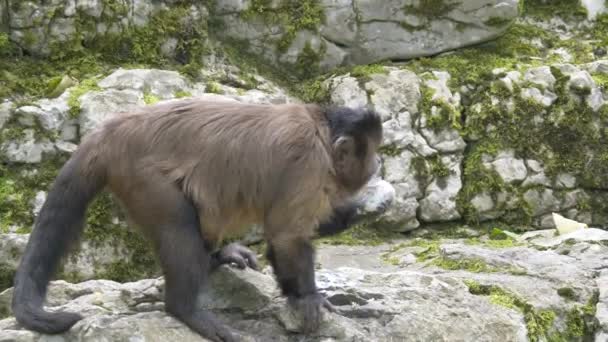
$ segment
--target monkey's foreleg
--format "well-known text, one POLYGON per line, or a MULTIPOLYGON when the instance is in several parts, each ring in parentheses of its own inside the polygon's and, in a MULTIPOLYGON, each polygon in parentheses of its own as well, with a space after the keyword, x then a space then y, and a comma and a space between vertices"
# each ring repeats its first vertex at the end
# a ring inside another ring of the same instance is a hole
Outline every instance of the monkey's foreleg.
POLYGON ((238 243, 231 243, 211 254, 211 270, 214 270, 222 264, 228 264, 235 263, 239 269, 244 269, 248 266, 257 271, 259 267, 255 253, 248 248, 238 243))
POLYGON ((359 205, 355 203, 349 203, 345 205, 334 209, 330 218, 327 220, 320 223, 317 232, 319 237, 334 235, 346 230, 356 223, 362 218, 358 216, 359 205))
POLYGON ((312 245, 308 239, 302 238, 295 238, 286 240, 275 240, 270 242, 267 251, 267 257, 273 267, 275 275, 283 294, 288 297, 288 303, 302 314, 302 332, 306 333, 310 333, 318 330, 321 322, 321 310, 324 306, 328 311, 334 311, 332 306, 323 295, 317 291, 315 280, 314 265, 314 250, 312 245))

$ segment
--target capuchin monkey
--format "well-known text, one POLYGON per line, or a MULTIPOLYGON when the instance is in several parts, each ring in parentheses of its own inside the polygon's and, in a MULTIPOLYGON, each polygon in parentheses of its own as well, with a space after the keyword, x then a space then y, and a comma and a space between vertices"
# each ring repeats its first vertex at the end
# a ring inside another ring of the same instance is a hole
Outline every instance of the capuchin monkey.
POLYGON ((371 110, 321 106, 313 104, 285 104, 277 105, 247 104, 235 101, 212 101, 194 98, 171 101, 141 108, 112 118, 84 137, 78 148, 61 169, 38 216, 15 277, 12 312, 22 327, 42 333, 53 334, 65 332, 83 317, 75 312, 46 312, 43 307, 48 284, 60 260, 81 235, 88 205, 100 191, 107 189, 118 199, 129 217, 150 241, 159 260, 165 280, 165 310, 205 338, 215 341, 236 341, 236 335, 210 312, 196 308, 197 293, 209 280, 209 273, 222 264, 235 263, 240 267, 258 268, 255 253, 236 243, 221 247, 222 239, 241 233, 254 222, 263 225, 267 254, 280 289, 290 305, 303 314, 301 332, 308 334, 318 330, 323 307, 333 312, 333 307, 316 289, 312 240, 316 234, 327 235, 347 229, 355 211, 349 201, 368 182, 379 166, 377 150, 382 140, 382 127, 380 117, 371 110))

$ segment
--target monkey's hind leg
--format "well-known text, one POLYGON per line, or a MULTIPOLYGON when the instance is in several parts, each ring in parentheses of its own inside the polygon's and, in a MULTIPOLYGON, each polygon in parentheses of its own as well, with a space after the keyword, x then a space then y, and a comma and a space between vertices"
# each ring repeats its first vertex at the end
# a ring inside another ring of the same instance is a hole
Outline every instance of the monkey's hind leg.
POLYGON ((288 303, 302 314, 302 332, 308 334, 316 331, 320 327, 321 321, 321 309, 324 308, 332 312, 336 311, 325 297, 317 291, 315 279, 314 264, 314 250, 310 240, 302 237, 296 237, 287 239, 273 239, 269 244, 267 251, 267 258, 270 262, 273 268, 276 277, 283 294, 288 297, 288 303))
POLYGON ((209 275, 211 258, 210 253, 201 235, 197 213, 195 207, 174 185, 166 183, 161 177, 143 177, 145 184, 139 184, 128 195, 127 207, 130 213, 147 234, 152 241, 159 257, 165 280, 165 310, 202 336, 213 341, 222 342, 228 342, 237 341, 235 334, 228 327, 224 325, 209 311, 201 310, 196 307, 198 293, 207 284, 209 275))

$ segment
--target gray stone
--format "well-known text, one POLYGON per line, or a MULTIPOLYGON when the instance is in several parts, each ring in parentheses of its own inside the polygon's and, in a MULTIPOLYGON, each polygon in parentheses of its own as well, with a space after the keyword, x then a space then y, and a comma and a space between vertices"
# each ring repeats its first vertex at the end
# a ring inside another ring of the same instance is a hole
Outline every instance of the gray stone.
POLYGON ((584 71, 578 71, 570 74, 570 79, 568 82, 568 86, 569 88, 579 92, 590 91, 595 87, 595 83, 591 76, 588 72, 583 70, 584 71))
POLYGON ((490 194, 484 191, 483 193, 475 195, 470 202, 473 207, 477 212, 479 216, 482 221, 496 218, 502 215, 502 213, 494 210, 496 206, 494 200, 490 194))
POLYGON ((494 169, 506 183, 510 183, 522 181, 526 178, 527 174, 527 169, 523 159, 515 158, 513 151, 504 151, 496 157, 496 159, 490 163, 484 163, 484 166, 494 169))
POLYGON ((560 189, 571 189, 575 187, 576 185, 576 177, 571 174, 565 173, 561 173, 557 175, 555 182, 555 188, 560 189))
POLYGON ((18 140, 12 141, 8 141, 2 144, 1 150, 9 161, 23 163, 33 164, 40 163, 44 155, 54 153, 55 151, 54 145, 46 139, 39 140, 35 138, 35 132, 31 129, 24 129, 23 132, 24 136, 18 140))
POLYGON ((414 154, 406 150, 397 156, 391 157, 386 157, 384 161, 384 179, 394 185, 397 192, 397 196, 406 197, 420 197, 422 193, 415 171, 412 167, 412 159, 414 158, 414 154))
POLYGON ((385 67, 386 74, 373 74, 370 76, 371 80, 365 83, 365 89, 371 94, 370 98, 375 110, 379 113, 384 121, 393 118, 402 113, 406 112, 414 114, 418 113, 418 105, 421 98, 420 85, 420 78, 414 73, 407 70, 402 70, 391 67, 385 67))
POLYGON ((547 89, 552 90, 554 87, 556 79, 552 73, 549 66, 543 66, 539 67, 530 68, 524 75, 524 80, 530 82, 539 86, 543 89, 547 89))
POLYGON ((548 189, 540 190, 531 189, 524 193, 523 198, 531 207, 534 216, 538 216, 542 214, 546 214, 560 209, 561 204, 559 199, 555 197, 552 189, 548 189))
POLYGON ((599 294, 598 303, 596 307, 596 317, 599 323, 599 328, 596 332, 595 337, 595 341, 604 341, 608 340, 608 270, 602 270, 599 276, 596 281, 599 290, 599 294))
POLYGON ((521 92, 521 96, 525 99, 531 98, 531 99, 545 107, 551 106, 557 99, 557 95, 549 91, 542 91, 537 88, 523 88, 521 92))
POLYGON ((239 15, 248 5, 235 1, 220 5, 219 17, 223 20, 226 29, 221 31, 222 38, 249 40, 249 51, 258 54, 271 63, 294 61, 302 52, 307 43, 315 51, 322 42, 326 45, 324 52, 320 54, 321 71, 326 71, 339 65, 367 64, 383 60, 406 59, 431 55, 465 46, 490 40, 502 34, 507 27, 507 23, 517 17, 517 1, 484 0, 471 2, 454 3, 454 8, 438 16, 427 16, 416 11, 417 4, 404 0, 397 0, 384 3, 336 1, 321 1, 320 5, 324 12, 325 20, 317 30, 296 32, 295 38, 284 51, 277 51, 274 42, 284 35, 283 28, 265 23, 263 18, 257 17, 248 20, 239 15), (491 17, 505 19, 505 25, 495 26, 486 24, 491 17))
POLYGON ((331 89, 331 100, 334 105, 345 106, 356 108, 365 106, 368 104, 367 93, 362 89, 360 87, 357 81, 354 77, 346 76, 339 76, 330 80, 329 88, 331 89))
POLYGON ((5 101, 1 103, 0 104, 0 129, 2 129, 12 116, 13 114, 14 105, 10 102, 9 101, 5 101))
POLYGON ((118 115, 122 112, 128 111, 144 105, 143 93, 139 91, 127 89, 123 90, 110 89, 100 92, 89 92, 80 97, 81 108, 80 119, 80 131, 82 136, 84 136, 101 123, 114 115, 118 115))
POLYGON ((53 99, 42 99, 36 102, 32 105, 17 108, 16 113, 21 123, 28 126, 33 126, 34 121, 39 122, 43 129, 50 131, 57 131, 64 123, 67 118, 70 109, 68 105, 69 92, 65 92, 60 97, 53 99))
POLYGON ((399 195, 400 192, 405 192, 399 184, 395 186, 396 192, 396 196, 393 201, 393 203, 380 217, 380 221, 390 227, 391 230, 397 232, 406 232, 411 231, 419 227, 420 223, 417 218, 417 210, 419 207, 419 203, 415 197, 404 197, 399 195))
POLYGON ((173 98, 176 91, 186 91, 190 90, 190 85, 188 81, 177 72, 157 69, 124 69, 120 68, 102 80, 98 82, 98 86, 104 89, 112 89, 123 90, 127 89, 136 90, 153 95, 161 99, 168 99, 173 98))
POLYGON ((595 228, 587 228, 583 229, 579 229, 564 235, 553 236, 549 234, 546 237, 533 239, 530 242, 538 246, 554 248, 566 242, 589 242, 600 243, 608 241, 608 231, 603 230, 595 228))
POLYGON ((462 186, 461 175, 461 164, 462 156, 450 155, 441 158, 442 163, 450 170, 450 174, 446 177, 433 180, 427 187, 425 192, 425 196, 420 202, 420 219, 426 222, 439 222, 459 219, 461 216, 457 209, 456 202, 456 198, 462 186))
POLYGON ((528 168, 528 172, 526 178, 522 184, 524 187, 536 185, 551 186, 551 182, 546 175, 544 169, 543 165, 538 161, 534 160, 525 160, 526 164, 528 168))
POLYGON ((32 212, 32 214, 37 217, 45 201, 47 196, 46 192, 42 191, 38 191, 36 194, 32 204, 33 207, 32 212))

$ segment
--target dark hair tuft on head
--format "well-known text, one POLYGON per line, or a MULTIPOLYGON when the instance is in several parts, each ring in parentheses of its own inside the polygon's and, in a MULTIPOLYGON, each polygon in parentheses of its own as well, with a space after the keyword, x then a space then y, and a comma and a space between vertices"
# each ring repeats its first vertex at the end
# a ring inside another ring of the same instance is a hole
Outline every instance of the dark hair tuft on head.
POLYGON ((335 107, 327 107, 324 109, 330 128, 333 139, 343 135, 348 135, 353 136, 356 138, 364 138, 363 135, 369 136, 372 135, 380 135, 382 131, 382 124, 380 116, 374 111, 368 108, 361 108, 335 107))

